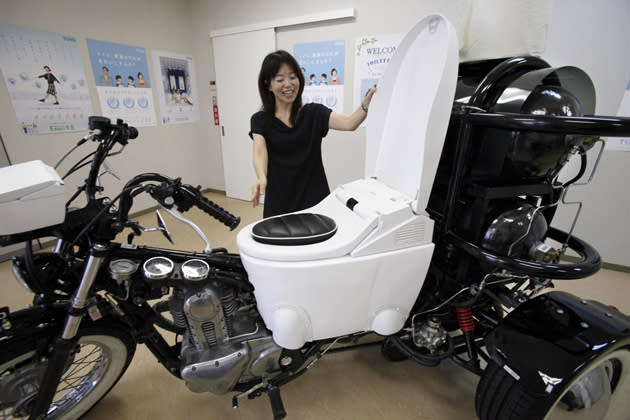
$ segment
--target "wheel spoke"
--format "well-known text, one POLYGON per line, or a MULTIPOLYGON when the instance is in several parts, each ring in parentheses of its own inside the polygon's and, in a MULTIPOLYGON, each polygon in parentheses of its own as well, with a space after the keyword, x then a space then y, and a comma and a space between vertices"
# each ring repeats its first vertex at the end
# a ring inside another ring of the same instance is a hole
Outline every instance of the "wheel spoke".
MULTIPOLYGON (((85 383, 92 381, 91 377, 96 373, 104 360, 102 350, 95 346, 89 352, 83 356, 74 360, 67 372, 63 375, 62 382, 57 390, 56 395, 55 406, 61 406, 74 398, 80 398, 85 383)), ((85 349, 81 349, 76 353, 78 354, 85 349)))
MULTIPOLYGON (((133 341, 123 330, 104 327, 94 327, 82 331, 78 343, 64 367, 64 372, 47 413, 47 419, 56 420, 81 417, 86 411, 102 398, 125 370, 135 349, 133 341)), ((1 401, 0 406, 0 420, 26 419, 30 416, 29 408, 36 397, 41 379, 47 367, 47 360, 37 355, 36 351, 31 350, 4 364, 5 368, 0 374, 3 386, 9 386, 12 393, 10 401, 1 401)))
POLYGON ((86 361, 89 357, 99 352, 98 357, 99 358, 101 357, 99 348, 94 347, 90 353, 78 359, 75 359, 72 364, 70 369, 67 374, 67 375, 71 375, 75 373, 76 371, 89 364, 94 363, 93 359, 90 361, 86 361))

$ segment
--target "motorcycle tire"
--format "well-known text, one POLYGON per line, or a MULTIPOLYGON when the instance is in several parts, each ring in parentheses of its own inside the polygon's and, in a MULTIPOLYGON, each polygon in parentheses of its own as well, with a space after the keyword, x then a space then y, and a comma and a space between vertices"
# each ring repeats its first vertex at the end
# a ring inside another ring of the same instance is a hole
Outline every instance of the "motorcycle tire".
MULTIPOLYGON (((47 420, 74 420, 80 418, 107 394, 117 382, 127 369, 135 353, 136 344, 130 335, 121 327, 116 327, 99 323, 94 323, 89 326, 80 328, 78 332, 78 343, 71 356, 46 417, 47 420)), ((12 356, 10 360, 0 356, 0 420, 11 419, 27 419, 30 414, 30 408, 36 397, 40 382, 46 368, 46 359, 38 354, 36 348, 24 348, 19 355, 12 356)))
POLYGON ((554 389, 548 397, 530 392, 520 383, 494 361, 490 362, 483 374, 476 391, 475 406, 479 420, 556 420, 568 418, 579 420, 622 420, 628 418, 627 397, 630 392, 630 347, 627 342, 624 346, 616 346, 576 369, 575 376, 559 389, 554 389))

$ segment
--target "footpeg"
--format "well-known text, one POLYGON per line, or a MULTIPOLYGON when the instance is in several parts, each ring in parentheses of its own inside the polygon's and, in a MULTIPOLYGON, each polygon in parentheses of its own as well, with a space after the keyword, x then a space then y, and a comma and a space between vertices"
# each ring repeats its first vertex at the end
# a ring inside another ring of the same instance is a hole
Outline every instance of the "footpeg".
POLYGON ((283 420, 286 416, 286 412, 284 408, 280 393, 279 387, 272 385, 267 385, 267 393, 269 397, 271 405, 274 420, 283 420))

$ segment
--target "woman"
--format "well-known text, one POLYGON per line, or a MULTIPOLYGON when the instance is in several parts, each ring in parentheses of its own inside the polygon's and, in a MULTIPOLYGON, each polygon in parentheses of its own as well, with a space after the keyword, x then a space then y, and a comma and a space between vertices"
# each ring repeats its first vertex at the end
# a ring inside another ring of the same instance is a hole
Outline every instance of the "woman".
POLYGON ((143 77, 143 73, 139 72, 137 74, 138 81, 137 82, 137 87, 140 88, 148 88, 148 85, 146 81, 143 77))
POLYGON ((102 76, 100 76, 99 81, 99 86, 107 86, 112 87, 114 86, 114 82, 111 76, 109 76, 109 71, 108 67, 104 66, 102 68, 102 76))
POLYGON ((54 104, 59 105, 56 88, 54 84, 55 82, 61 85, 61 82, 53 75, 49 66, 43 66, 45 73, 39 76, 34 77, 37 78, 44 78, 47 82, 47 90, 44 97, 38 101, 45 102, 49 95, 53 96, 55 100, 54 104))
POLYGON ((341 81, 338 75, 337 76, 337 71, 334 67, 331 71, 330 85, 340 85, 341 83, 341 81))
POLYGON ((262 110, 252 115, 250 136, 254 142, 253 162, 258 181, 252 186, 252 202, 254 207, 260 204, 261 195, 266 194, 263 217, 267 217, 305 209, 317 204, 330 193, 322 161, 321 144, 329 129, 353 131, 364 121, 375 89, 370 90, 359 107, 349 116, 333 112, 323 105, 314 103, 303 105, 301 99, 305 81, 297 61, 288 52, 280 50, 270 54, 263 60, 258 81, 258 86, 263 105, 262 110))

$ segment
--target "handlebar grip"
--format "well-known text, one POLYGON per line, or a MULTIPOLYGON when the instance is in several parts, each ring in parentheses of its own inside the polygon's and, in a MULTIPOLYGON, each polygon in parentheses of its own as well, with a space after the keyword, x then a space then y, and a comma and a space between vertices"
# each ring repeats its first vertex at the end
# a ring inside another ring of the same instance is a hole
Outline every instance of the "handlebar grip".
POLYGON ((230 230, 234 230, 238 226, 240 222, 240 217, 237 217, 231 214, 226 210, 206 198, 200 195, 195 204, 197 207, 230 228, 230 230))
POLYGON ((131 139, 136 139, 138 136, 139 132, 138 132, 137 128, 130 126, 128 128, 128 138, 131 139))

